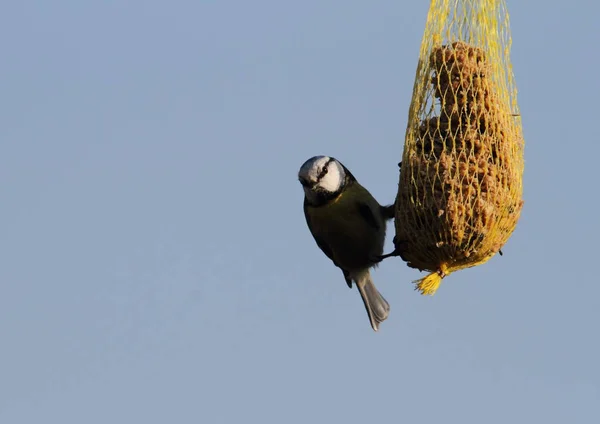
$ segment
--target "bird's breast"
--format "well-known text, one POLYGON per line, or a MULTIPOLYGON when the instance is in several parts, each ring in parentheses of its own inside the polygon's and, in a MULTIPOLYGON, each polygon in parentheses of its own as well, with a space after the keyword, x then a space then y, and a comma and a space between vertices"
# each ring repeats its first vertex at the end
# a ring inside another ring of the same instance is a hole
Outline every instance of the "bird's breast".
POLYGON ((313 232, 327 244, 331 250, 335 261, 338 265, 347 270, 361 269, 372 265, 375 257, 382 254, 385 235, 385 223, 379 211, 379 205, 372 196, 361 196, 357 199, 352 193, 342 193, 337 199, 328 204, 321 207, 313 208, 309 207, 310 218, 313 232), (379 228, 376 228, 364 218, 360 211, 360 203, 367 204, 372 211, 379 228))

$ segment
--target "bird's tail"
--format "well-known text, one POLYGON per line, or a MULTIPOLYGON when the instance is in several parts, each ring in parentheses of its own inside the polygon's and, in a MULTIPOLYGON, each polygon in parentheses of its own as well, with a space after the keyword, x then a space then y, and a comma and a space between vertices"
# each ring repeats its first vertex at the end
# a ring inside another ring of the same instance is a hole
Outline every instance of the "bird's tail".
POLYGON ((355 276, 354 278, 370 320, 371 325, 374 331, 378 331, 380 322, 381 323, 388 317, 390 308, 389 304, 376 288, 372 280, 369 269, 355 276))

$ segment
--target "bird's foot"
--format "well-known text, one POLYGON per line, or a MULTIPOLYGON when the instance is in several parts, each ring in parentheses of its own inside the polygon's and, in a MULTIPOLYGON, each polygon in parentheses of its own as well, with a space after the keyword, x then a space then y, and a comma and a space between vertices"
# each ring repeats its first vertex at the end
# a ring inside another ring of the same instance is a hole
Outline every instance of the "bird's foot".
POLYGON ((399 256, 399 254, 396 249, 390 253, 382 255, 375 256, 374 261, 375 263, 379 263, 385 259, 391 257, 395 256, 399 256))

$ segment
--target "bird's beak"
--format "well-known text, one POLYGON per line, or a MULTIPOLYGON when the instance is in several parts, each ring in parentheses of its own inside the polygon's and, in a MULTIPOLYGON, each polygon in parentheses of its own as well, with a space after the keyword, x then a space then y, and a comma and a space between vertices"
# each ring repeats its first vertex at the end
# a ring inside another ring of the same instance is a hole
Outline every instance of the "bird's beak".
POLYGON ((314 184, 310 181, 307 180, 303 178, 299 178, 299 180, 302 186, 306 188, 311 188, 314 184))

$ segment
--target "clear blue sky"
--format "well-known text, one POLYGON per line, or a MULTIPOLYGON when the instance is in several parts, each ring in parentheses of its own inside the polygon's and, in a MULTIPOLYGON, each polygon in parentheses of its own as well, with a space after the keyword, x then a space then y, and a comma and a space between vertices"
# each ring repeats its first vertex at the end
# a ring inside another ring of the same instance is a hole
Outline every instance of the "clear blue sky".
POLYGON ((393 199, 418 51, 428 6, 427 1, 129 1, 6 1, 0 8, 0 366, 0 422, 9 424, 202 423, 532 423, 600 423, 600 340, 597 327, 600 320, 598 193, 600 146, 598 136, 599 5, 593 2, 509 1, 513 33, 513 58, 526 139, 525 206, 520 224, 499 258, 447 278, 434 298, 419 296, 410 282, 422 275, 395 258, 384 262, 373 276, 393 309, 377 335, 370 328, 357 291, 347 289, 341 274, 317 248, 307 229, 302 212, 303 195, 295 174, 306 158, 318 154, 336 155, 383 204, 393 199))

